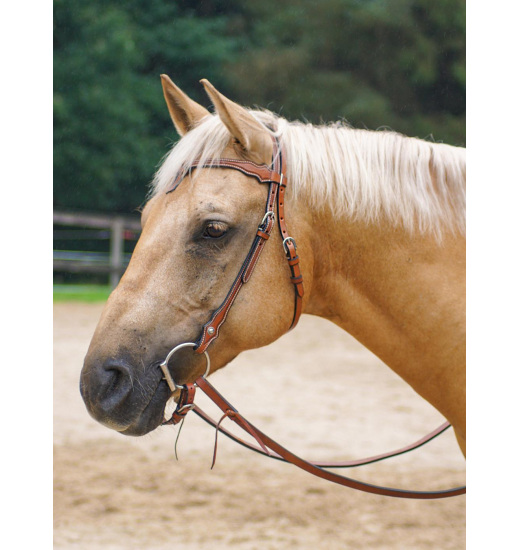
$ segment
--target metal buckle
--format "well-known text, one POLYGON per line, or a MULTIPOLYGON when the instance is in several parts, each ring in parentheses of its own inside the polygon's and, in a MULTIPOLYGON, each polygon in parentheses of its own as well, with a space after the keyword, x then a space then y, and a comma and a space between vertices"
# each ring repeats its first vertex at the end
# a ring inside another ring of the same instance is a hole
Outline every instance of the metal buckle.
POLYGON ((287 236, 283 241, 283 246, 286 256, 288 257, 290 256, 290 252, 287 245, 287 242, 290 241, 293 243, 295 251, 297 250, 297 246, 295 241, 293 237, 287 236))
POLYGON ((184 405, 176 410, 175 412, 176 412, 179 414, 183 412, 186 409, 190 410, 194 408, 195 406, 194 402, 190 404, 188 404, 184 405))
MULTIPOLYGON (((185 387, 182 385, 177 385, 173 379, 169 371, 168 367, 168 363, 173 354, 182 348, 190 346, 194 348, 196 347, 196 343, 186 342, 175 347, 170 351, 164 360, 159 366, 164 374, 164 379, 167 383, 171 391, 174 392, 185 387)), ((210 360, 209 355, 206 350, 204 353, 206 357, 207 364, 205 374, 201 377, 205 378, 209 374, 210 368, 210 360)))
POLYGON ((259 226, 259 229, 263 227, 266 223, 269 217, 271 217, 274 222, 275 218, 275 215, 273 211, 270 211, 266 212, 259 226))

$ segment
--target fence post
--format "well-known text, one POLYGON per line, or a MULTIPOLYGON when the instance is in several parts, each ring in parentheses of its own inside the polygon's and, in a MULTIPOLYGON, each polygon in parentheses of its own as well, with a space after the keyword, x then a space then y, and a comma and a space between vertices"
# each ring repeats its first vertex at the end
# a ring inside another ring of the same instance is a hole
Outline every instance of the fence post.
POLYGON ((116 216, 111 224, 110 256, 110 284, 112 288, 116 287, 123 272, 124 237, 124 222, 122 218, 116 216))

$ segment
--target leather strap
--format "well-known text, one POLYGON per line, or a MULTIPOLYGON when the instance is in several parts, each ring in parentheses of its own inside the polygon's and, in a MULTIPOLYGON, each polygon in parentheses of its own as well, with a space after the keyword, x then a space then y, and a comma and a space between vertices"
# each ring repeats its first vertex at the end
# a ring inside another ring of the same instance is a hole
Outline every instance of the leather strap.
MULTIPOLYGON (((363 482, 325 470, 325 465, 309 462, 299 457, 282 446, 261 431, 243 417, 208 381, 203 377, 199 377, 195 383, 223 412, 227 416, 248 433, 253 435, 256 440, 275 453, 274 457, 292 464, 316 476, 340 485, 361 491, 385 496, 412 499, 437 499, 461 495, 466 493, 466 486, 446 490, 434 491, 412 491, 374 485, 363 482)), ((382 460, 381 454, 373 459, 382 460)), ((443 431, 442 426, 437 430, 443 431)), ((327 466, 333 467, 330 462, 327 466)))
MULTIPOLYGON (((337 468, 337 469, 357 467, 374 463, 390 458, 396 457, 412 451, 424 445, 443 433, 452 426, 446 422, 434 430, 415 442, 399 449, 368 457, 349 461, 308 461, 312 464, 321 468, 337 468)), ((195 404, 191 410, 209 425, 232 440, 250 450, 273 459, 286 462, 284 458, 273 452, 266 452, 265 448, 256 446, 242 439, 222 426, 221 424, 223 417, 218 423, 214 420, 195 404)))
MULTIPOLYGON (((286 181, 282 178, 278 191, 278 225, 287 259, 291 272, 291 282, 293 283, 295 291, 295 305, 293 319, 289 330, 292 330, 296 325, 302 313, 303 297, 304 293, 303 282, 303 277, 299 265, 299 257, 296 251, 297 249, 295 240, 289 234, 287 228, 284 208, 285 204, 286 181)), ((284 165, 285 159, 282 151, 280 148, 275 159, 275 165, 278 169, 280 173, 284 174, 284 165)))
POLYGON ((184 419, 186 415, 194 406, 193 402, 195 395, 195 384, 186 384, 183 388, 179 397, 178 401, 177 406, 170 419, 162 423, 162 425, 175 425, 184 419))
MULTIPOLYGON (((204 353, 212 342, 219 336, 220 328, 227 318, 228 313, 243 285, 249 281, 274 225, 275 211, 276 205, 278 225, 291 274, 290 279, 295 289, 295 301, 293 317, 289 330, 295 327, 301 315, 304 295, 303 278, 299 265, 299 258, 296 252, 296 244, 294 239, 289 235, 285 219, 285 192, 287 184, 284 169, 284 159, 282 151, 277 140, 273 138, 273 159, 271 167, 245 160, 221 158, 214 162, 204 164, 196 161, 190 166, 188 172, 194 169, 209 168, 236 169, 247 176, 255 178, 260 184, 269 184, 264 216, 259 226, 250 249, 225 299, 213 314, 208 322, 204 325, 194 350, 197 353, 204 353)), ((181 173, 175 179, 167 193, 174 191, 185 177, 181 173)))

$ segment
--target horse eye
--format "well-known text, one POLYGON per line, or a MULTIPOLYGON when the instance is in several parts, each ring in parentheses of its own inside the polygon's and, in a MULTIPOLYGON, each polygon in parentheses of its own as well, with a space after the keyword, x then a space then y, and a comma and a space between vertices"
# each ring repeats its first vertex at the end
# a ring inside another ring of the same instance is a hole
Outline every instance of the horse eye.
POLYGON ((209 222, 206 226, 203 235, 206 238, 216 239, 221 237, 225 235, 227 231, 227 227, 224 223, 220 222, 209 222))

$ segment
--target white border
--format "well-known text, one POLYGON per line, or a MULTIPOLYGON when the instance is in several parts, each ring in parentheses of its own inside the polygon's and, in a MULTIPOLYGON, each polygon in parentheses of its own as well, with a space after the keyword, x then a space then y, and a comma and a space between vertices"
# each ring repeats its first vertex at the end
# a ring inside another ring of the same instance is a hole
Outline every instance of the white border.
POLYGON ((33 1, 10 4, 0 23, 0 44, 2 75, 2 186, 2 317, 4 321, 2 332, 2 457, 4 517, 2 539, 7 546, 52 548, 52 258, 51 254, 52 226, 52 2, 33 1))
POLYGON ((468 120, 467 130, 468 164, 468 418, 468 499, 467 504, 468 530, 467 534, 468 548, 508 548, 518 537, 516 496, 520 487, 518 479, 518 423, 520 404, 519 301, 520 277, 520 192, 520 147, 517 135, 520 121, 518 111, 519 98, 518 75, 519 34, 517 18, 511 3, 501 2, 469 2, 467 24, 468 64, 467 94, 468 120))

